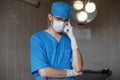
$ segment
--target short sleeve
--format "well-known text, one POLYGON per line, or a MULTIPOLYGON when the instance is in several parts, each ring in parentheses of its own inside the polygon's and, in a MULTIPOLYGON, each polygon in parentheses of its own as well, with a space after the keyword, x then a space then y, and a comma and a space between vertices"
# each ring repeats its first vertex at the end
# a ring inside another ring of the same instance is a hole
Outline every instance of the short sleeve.
POLYGON ((39 75, 38 72, 39 69, 45 68, 49 66, 46 53, 45 52, 44 46, 43 45, 41 41, 36 35, 32 35, 31 39, 30 40, 30 55, 31 67, 31 71, 33 75, 39 75))

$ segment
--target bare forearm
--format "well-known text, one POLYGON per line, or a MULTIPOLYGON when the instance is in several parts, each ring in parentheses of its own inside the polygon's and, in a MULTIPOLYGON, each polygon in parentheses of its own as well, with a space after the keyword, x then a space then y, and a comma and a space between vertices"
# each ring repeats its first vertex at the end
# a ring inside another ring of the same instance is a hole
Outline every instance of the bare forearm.
POLYGON ((72 54, 73 60, 72 65, 73 69, 77 72, 81 72, 81 71, 83 67, 83 59, 81 55, 80 51, 77 47, 76 49, 73 49, 72 54))
POLYGON ((56 78, 61 78, 66 77, 67 74, 67 70, 62 70, 50 67, 46 68, 39 70, 39 74, 43 77, 56 78))

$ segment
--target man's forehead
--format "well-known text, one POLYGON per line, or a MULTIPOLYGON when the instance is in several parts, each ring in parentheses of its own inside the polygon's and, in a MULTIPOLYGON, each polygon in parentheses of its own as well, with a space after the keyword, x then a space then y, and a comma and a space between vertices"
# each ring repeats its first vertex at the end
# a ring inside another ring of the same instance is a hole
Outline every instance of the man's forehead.
POLYGON ((56 18, 67 20, 70 18, 62 18, 58 16, 53 16, 56 18))

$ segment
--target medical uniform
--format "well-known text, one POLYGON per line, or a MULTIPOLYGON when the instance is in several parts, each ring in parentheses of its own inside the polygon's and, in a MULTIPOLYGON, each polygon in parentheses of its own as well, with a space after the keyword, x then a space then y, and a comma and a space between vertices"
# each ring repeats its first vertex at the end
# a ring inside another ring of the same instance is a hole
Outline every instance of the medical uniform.
POLYGON ((41 77, 39 73, 38 72, 39 69, 48 68, 46 67, 51 67, 59 69, 72 69, 72 64, 71 66, 72 60, 72 53, 71 44, 70 40, 66 34, 62 34, 60 40, 58 41, 50 34, 44 30, 39 32, 38 32, 32 35, 30 42, 30 54, 31 66, 31 70, 32 74, 36 77, 36 80, 75 80, 75 77, 61 78, 45 78, 41 77))

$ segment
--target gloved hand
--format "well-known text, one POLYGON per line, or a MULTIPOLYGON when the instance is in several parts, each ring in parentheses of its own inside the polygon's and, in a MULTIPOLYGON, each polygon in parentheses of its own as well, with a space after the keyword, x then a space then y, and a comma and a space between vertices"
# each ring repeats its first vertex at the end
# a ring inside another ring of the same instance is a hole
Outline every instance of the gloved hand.
POLYGON ((67 70, 67 76, 65 77, 70 77, 75 76, 82 75, 82 72, 80 72, 78 73, 73 70, 67 70))
POLYGON ((69 21, 67 26, 65 26, 64 31, 68 36, 70 38, 71 42, 72 49, 74 49, 78 48, 78 46, 75 38, 73 32, 73 28, 70 23, 69 21))

